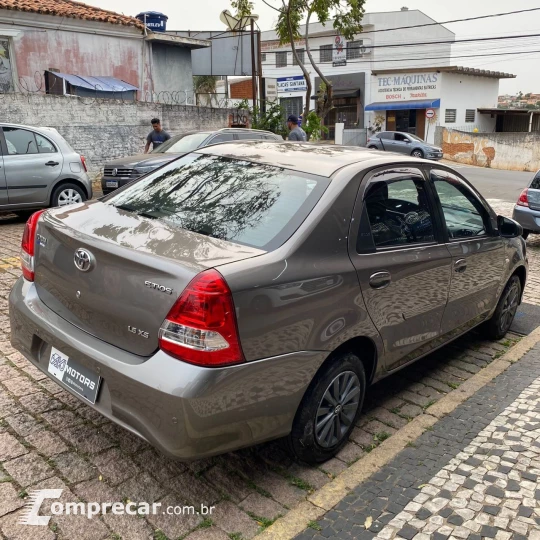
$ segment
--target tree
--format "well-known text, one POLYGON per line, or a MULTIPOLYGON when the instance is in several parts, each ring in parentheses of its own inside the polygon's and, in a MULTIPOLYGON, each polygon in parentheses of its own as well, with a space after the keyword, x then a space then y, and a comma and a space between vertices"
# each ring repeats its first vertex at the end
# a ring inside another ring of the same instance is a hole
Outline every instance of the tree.
POLYGON ((240 18, 241 17, 246 17, 252 14, 253 6, 253 2, 249 0, 231 0, 231 6, 235 11, 236 17, 240 18))
POLYGON ((206 101, 205 106, 212 106, 212 104, 215 94, 217 94, 217 82, 218 78, 215 76, 206 76, 202 75, 193 77, 194 91, 196 95, 202 94, 206 94, 209 96, 204 100, 206 101))
POLYGON ((277 102, 266 102, 264 108, 256 106, 250 107, 247 99, 245 99, 237 105, 237 109, 248 110, 250 118, 251 128, 270 131, 286 138, 287 132, 283 124, 284 110, 277 102))
POLYGON ((307 118, 310 108, 312 89, 309 73, 297 50, 296 41, 302 39, 300 32, 301 22, 305 19, 305 30, 303 38, 305 43, 305 50, 310 64, 318 75, 324 85, 325 93, 321 95, 316 111, 317 116, 323 119, 333 107, 333 90, 332 81, 326 77, 314 59, 310 48, 309 37, 310 22, 315 18, 324 25, 333 18, 333 27, 336 33, 350 40, 362 30, 361 22, 364 14, 364 6, 365 0, 282 0, 283 6, 276 9, 279 13, 276 29, 281 44, 291 44, 293 55, 305 78, 307 85, 305 104, 303 115, 307 118))

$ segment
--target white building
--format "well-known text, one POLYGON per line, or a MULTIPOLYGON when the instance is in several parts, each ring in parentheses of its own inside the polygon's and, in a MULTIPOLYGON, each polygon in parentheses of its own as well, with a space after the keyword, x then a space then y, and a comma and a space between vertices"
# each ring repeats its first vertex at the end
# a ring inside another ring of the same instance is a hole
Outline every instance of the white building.
MULTIPOLYGON (((498 78, 508 75, 451 66, 451 47, 456 35, 420 11, 403 8, 395 12, 368 13, 363 17, 363 32, 353 40, 345 43, 342 53, 336 45, 337 36, 330 21, 325 27, 319 23, 310 23, 310 49, 323 74, 333 82, 334 108, 324 120, 333 139, 335 122, 342 122, 348 127, 374 127, 376 122, 384 129, 396 129, 413 133, 431 140, 435 130, 433 126, 453 123, 457 126, 469 123, 471 118, 481 127, 491 128, 490 119, 476 113, 476 108, 497 106, 498 78), (427 122, 426 109, 434 109, 433 118, 427 122), (407 45, 407 43, 423 43, 420 45, 407 45)), ((281 47, 275 31, 262 32, 262 64, 264 78, 277 78, 280 102, 288 114, 301 114, 304 104, 306 83, 289 45, 281 47)), ((305 61, 312 84, 312 98, 320 87, 320 80, 306 56, 304 40, 299 40, 295 46, 305 61)), ((315 100, 311 99, 310 109, 315 107, 315 100)), ((299 33, 306 32, 303 26, 299 33)))

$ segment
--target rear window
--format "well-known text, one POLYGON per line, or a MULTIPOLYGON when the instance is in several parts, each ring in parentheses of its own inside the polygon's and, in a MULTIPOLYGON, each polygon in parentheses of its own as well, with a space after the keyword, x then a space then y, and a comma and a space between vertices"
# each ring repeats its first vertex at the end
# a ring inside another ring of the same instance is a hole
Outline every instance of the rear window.
POLYGON ((165 221, 177 227, 208 236, 266 250, 275 249, 288 239, 309 214, 329 184, 329 178, 308 175, 278 167, 217 156, 190 154, 147 176, 104 200, 108 204, 148 217, 165 221))
POLYGON ((533 189, 539 189, 540 191, 540 170, 535 176, 531 183, 530 188, 533 189))

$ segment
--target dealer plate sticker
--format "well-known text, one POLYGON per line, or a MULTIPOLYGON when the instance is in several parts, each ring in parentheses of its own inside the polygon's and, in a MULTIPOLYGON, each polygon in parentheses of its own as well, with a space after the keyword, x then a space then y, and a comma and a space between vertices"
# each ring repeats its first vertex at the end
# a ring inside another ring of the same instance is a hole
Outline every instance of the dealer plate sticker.
POLYGON ((48 372, 74 392, 85 398, 90 403, 95 404, 101 380, 101 377, 94 372, 81 365, 57 349, 52 347, 48 368, 48 372))

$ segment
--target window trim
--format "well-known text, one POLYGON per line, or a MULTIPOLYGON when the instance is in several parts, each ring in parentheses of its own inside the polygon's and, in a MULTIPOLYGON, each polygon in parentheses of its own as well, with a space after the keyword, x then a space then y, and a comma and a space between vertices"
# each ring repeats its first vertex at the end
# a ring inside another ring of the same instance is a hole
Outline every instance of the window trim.
POLYGON ((39 151, 39 146, 37 143, 37 136, 39 136, 48 141, 55 150, 52 152, 42 153, 44 154, 42 155, 49 154, 58 153, 59 151, 58 147, 52 140, 40 133, 34 132, 33 131, 36 142, 36 146, 38 147, 38 154, 41 155, 43 154, 39 151))
MULTIPOLYGON (((22 127, 6 125, 4 126, 0 126, 0 131, 2 132, 5 148, 4 157, 9 157, 32 156, 36 156, 43 155, 39 152, 39 148, 37 143, 36 134, 33 130, 22 127), (16 129, 21 131, 25 131, 32 134, 36 148, 36 153, 28 153, 22 154, 17 153, 13 154, 9 153, 9 149, 7 144, 8 140, 5 133, 4 129, 16 129)), ((58 148, 48 138, 44 137, 56 148, 58 148)), ((54 153, 58 153, 58 150, 54 153)), ((40 133, 39 135, 43 137, 40 133)))

